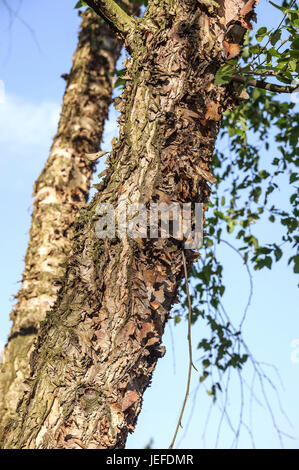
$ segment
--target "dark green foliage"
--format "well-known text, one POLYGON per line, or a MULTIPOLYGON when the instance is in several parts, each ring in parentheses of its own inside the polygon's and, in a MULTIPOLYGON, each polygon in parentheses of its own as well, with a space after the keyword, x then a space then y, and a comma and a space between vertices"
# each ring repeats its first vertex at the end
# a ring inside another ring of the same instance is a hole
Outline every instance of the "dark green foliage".
POLYGON ((299 16, 298 6, 297 1, 293 1, 283 2, 283 6, 277 5, 270 1, 271 4, 282 12, 282 20, 276 29, 268 29, 264 27, 259 28, 253 37, 246 37, 242 54, 242 60, 230 60, 219 70, 216 76, 216 83, 220 85, 230 82, 232 75, 236 74, 244 76, 249 79, 258 77, 263 78, 274 77, 276 81, 288 84, 291 84, 296 77, 299 71, 299 40, 298 36, 299 16))

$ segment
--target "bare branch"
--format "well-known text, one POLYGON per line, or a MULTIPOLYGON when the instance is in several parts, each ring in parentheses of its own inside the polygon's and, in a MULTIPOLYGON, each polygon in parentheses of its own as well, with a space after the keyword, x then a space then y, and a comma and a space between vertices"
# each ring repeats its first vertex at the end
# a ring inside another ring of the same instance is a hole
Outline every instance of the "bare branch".
POLYGON ((184 271, 186 286, 186 290, 188 301, 188 334, 187 336, 189 348, 189 363, 187 385, 185 395, 178 422, 176 428, 173 438, 169 447, 169 449, 173 449, 175 442, 179 429, 182 425, 181 424, 185 408, 188 398, 190 390, 191 377, 192 367, 196 369, 193 363, 192 352, 191 330, 192 314, 192 304, 189 289, 188 275, 187 270, 185 254, 183 249, 182 256, 184 271))
POLYGON ((278 85, 266 82, 262 80, 250 79, 248 79, 239 75, 233 75, 231 79, 236 82, 250 86, 267 90, 274 92, 281 93, 291 93, 296 90, 299 86, 293 86, 285 85, 287 86, 282 85, 278 85))
POLYGON ((120 33, 123 38, 133 29, 134 23, 134 19, 129 15, 113 0, 86 0, 86 3, 99 15, 104 18, 113 29, 120 33))

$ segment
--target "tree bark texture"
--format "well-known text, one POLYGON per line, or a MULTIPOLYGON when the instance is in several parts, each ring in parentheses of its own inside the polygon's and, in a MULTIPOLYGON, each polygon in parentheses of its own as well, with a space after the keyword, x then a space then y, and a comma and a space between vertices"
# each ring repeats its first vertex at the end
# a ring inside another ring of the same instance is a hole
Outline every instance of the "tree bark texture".
MULTIPOLYGON (((95 225, 101 219, 96 210, 101 203, 118 204, 120 198, 128 203, 141 203, 147 206, 152 202, 204 203, 209 200, 211 176, 209 170, 220 118, 223 112, 235 103, 229 86, 214 86, 214 76, 227 57, 223 44, 229 30, 237 24, 246 31, 254 2, 248 2, 245 13, 243 0, 223 0, 218 8, 213 1, 181 0, 151 0, 144 19, 134 21, 135 26, 126 37, 126 44, 132 55, 126 62, 126 86, 118 104, 121 112, 119 136, 109 157, 107 173, 91 203, 81 210, 75 224, 72 256, 55 304, 43 323, 36 347, 31 357, 31 375, 27 382, 27 390, 18 405, 18 418, 6 426, 3 447, 11 448, 123 448, 129 431, 133 431, 141 408, 143 393, 150 383, 157 360, 165 353, 161 343, 164 328, 172 305, 176 299, 179 283, 183 274, 182 256, 183 240, 173 238, 116 238, 100 240, 95 233, 95 225)), ((184 250, 189 266, 195 254, 190 250, 184 250)))
POLYGON ((77 49, 74 55, 72 69, 66 77, 67 82, 58 129, 46 164, 34 187, 34 201, 29 243, 27 251, 21 289, 17 295, 17 302, 11 314, 13 324, 5 351, 0 377, 0 421, 2 425, 14 414, 17 402, 24 389, 24 382, 29 370, 29 356, 40 322, 53 304, 60 286, 60 278, 64 274, 66 259, 70 251, 70 236, 72 224, 79 208, 86 203, 94 166, 85 157, 86 152, 98 151, 101 141, 104 123, 107 116, 112 94, 112 76, 122 46, 111 30, 104 22, 100 23, 98 15, 90 12, 82 13, 82 21, 77 49))

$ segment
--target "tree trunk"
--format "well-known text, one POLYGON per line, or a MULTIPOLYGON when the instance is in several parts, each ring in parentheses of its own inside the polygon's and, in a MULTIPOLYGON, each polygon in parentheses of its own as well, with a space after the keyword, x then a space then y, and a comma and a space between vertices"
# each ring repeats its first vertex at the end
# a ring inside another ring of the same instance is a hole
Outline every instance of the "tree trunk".
POLYGON ((0 421, 2 425, 15 413, 16 404, 24 390, 24 381, 29 372, 29 356, 41 321, 54 302, 60 285, 58 280, 64 274, 66 259, 70 251, 70 239, 71 227, 78 209, 86 203, 94 165, 85 158, 84 153, 98 151, 100 144, 105 120, 107 116, 112 93, 112 74, 121 49, 121 43, 115 39, 115 35, 107 25, 99 22, 98 15, 86 11, 82 16, 82 21, 77 50, 74 55, 71 73, 66 77, 67 83, 58 130, 53 142, 48 160, 34 187, 34 201, 29 243, 25 260, 25 268, 22 280, 22 286, 17 296, 17 303, 11 315, 13 323, 8 342, 5 349, 4 360, 0 376, 0 421))
MULTIPOLYGON (((254 1, 248 1, 247 12, 237 10, 245 3, 241 0, 225 0, 218 9, 215 2, 191 0, 151 0, 144 19, 136 21, 122 16, 115 24, 125 38, 131 57, 126 64, 126 86, 119 104, 121 112, 119 137, 113 147, 106 176, 92 202, 82 210, 76 220, 72 256, 55 305, 43 323, 36 348, 31 358, 31 378, 27 382, 28 389, 18 406, 18 418, 6 427, 3 446, 7 448, 122 448, 125 444, 128 432, 133 431, 142 403, 142 396, 149 383, 158 359, 164 352, 161 342, 163 331, 183 273, 182 256, 184 241, 179 238, 133 238, 129 236, 99 239, 95 229, 102 220, 99 212, 101 203, 117 206, 118 202, 141 203, 148 208, 150 203, 204 203, 208 201, 212 179, 209 169, 221 114, 235 103, 229 87, 214 86, 215 73, 226 58, 223 41, 228 39, 227 29, 240 24, 249 20, 254 1)), ((87 2, 111 21, 112 16, 106 9, 111 0, 98 0, 87 2)), ((195 253, 185 249, 189 267, 195 253)))

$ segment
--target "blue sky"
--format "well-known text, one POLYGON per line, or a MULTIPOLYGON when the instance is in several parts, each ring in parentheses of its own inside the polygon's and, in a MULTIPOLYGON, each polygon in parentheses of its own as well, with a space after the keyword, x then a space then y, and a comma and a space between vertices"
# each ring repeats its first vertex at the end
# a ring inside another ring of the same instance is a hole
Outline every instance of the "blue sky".
MULTIPOLYGON (((27 0, 22 2, 11 0, 9 5, 19 7, 19 16, 10 25, 10 17, 0 1, 0 77, 5 87, 5 100, 0 99, 0 172, 1 176, 0 199, 1 227, 0 238, 1 278, 0 289, 0 342, 4 345, 10 328, 9 315, 13 302, 12 296, 19 288, 30 223, 32 186, 47 158, 52 138, 56 130, 65 83, 59 76, 69 71, 73 52, 76 46, 79 19, 72 0, 39 0, 27 0)), ((299 387, 299 356, 294 349, 299 342, 298 299, 295 276, 288 267, 285 258, 270 271, 257 272, 254 276, 254 293, 244 330, 244 336, 256 359, 276 366, 283 382, 283 388, 272 366, 265 366, 277 387, 282 405, 290 421, 282 413, 274 394, 268 386, 269 399, 278 427, 295 438, 283 437, 285 447, 299 448, 299 407, 298 403, 299 387)), ((163 342, 168 350, 166 356, 159 361, 151 386, 145 393, 143 407, 135 432, 128 440, 128 448, 143 448, 152 437, 156 448, 168 447, 176 424, 185 389, 188 359, 185 321, 175 328, 171 321, 166 330, 163 342)), ((192 392, 183 422, 184 426, 177 441, 181 448, 215 448, 218 428, 221 421, 221 402, 225 395, 213 407, 203 385, 198 388, 198 375, 193 373, 192 392)), ((241 428, 238 442, 239 447, 252 448, 251 430, 257 448, 277 448, 280 444, 273 426, 271 415, 256 382, 256 399, 251 400, 246 384, 244 390, 244 421, 251 431, 245 425, 241 428)), ((223 247, 221 254, 224 263, 227 287, 224 303, 232 318, 237 321, 246 303, 249 289, 247 274, 238 257, 227 247, 223 247)), ((232 426, 238 428, 241 405, 240 383, 237 376, 232 378, 227 406, 232 426)), ((261 26, 266 20, 268 26, 278 24, 280 18, 277 10, 270 6, 266 0, 261 0, 258 10, 261 26)), ((225 416, 217 444, 221 449, 235 445, 234 436, 225 416)), ((112 137, 117 134, 116 114, 112 109, 109 121, 106 125, 103 147, 109 149, 112 137)), ((265 239, 269 234, 272 240, 280 237, 280 228, 264 224, 260 230, 265 239)), ((194 354, 198 358, 196 345, 205 333, 205 326, 199 323, 193 328, 194 354)), ((249 367, 244 372, 244 380, 250 384, 252 374, 249 367)), ((287 189, 281 188, 281 197, 286 199, 287 189)))

